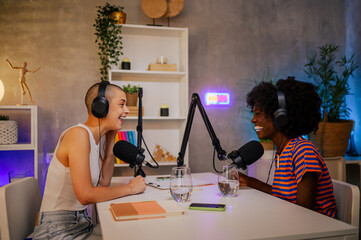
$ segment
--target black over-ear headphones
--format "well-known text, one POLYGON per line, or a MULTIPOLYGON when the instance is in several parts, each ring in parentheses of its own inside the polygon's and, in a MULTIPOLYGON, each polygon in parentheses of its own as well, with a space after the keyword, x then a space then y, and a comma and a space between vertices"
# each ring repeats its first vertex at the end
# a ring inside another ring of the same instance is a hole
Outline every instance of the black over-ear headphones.
POLYGON ((109 83, 108 81, 101 81, 100 86, 99 84, 98 96, 93 100, 91 110, 93 115, 98 118, 103 118, 107 115, 109 107, 109 104, 106 98, 105 99, 105 94, 106 88, 109 83))
POLYGON ((278 102, 278 108, 274 113, 274 122, 276 127, 278 128, 282 128, 286 126, 288 122, 288 117, 286 107, 286 101, 284 93, 282 91, 278 90, 277 92, 278 102))

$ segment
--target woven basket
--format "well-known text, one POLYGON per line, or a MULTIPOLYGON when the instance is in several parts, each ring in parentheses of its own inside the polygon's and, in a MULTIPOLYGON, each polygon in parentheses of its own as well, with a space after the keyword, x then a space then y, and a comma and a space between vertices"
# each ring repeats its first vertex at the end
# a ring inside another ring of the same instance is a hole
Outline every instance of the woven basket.
POLYGON ((320 122, 318 131, 314 135, 313 133, 309 134, 309 139, 317 146, 321 153, 322 157, 328 157, 345 156, 345 153, 348 147, 350 136, 354 125, 354 121, 350 120, 345 120, 335 123, 336 122, 329 123, 331 122, 320 122))
POLYGON ((0 144, 16 144, 18 140, 18 126, 16 121, 10 120, 0 120, 0 144))

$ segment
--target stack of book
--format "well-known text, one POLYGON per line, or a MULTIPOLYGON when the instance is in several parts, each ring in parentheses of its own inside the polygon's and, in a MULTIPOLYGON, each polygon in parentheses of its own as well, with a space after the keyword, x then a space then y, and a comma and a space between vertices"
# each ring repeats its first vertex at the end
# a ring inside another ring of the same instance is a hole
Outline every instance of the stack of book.
POLYGON ((176 72, 177 70, 177 64, 149 64, 148 69, 150 71, 163 71, 176 72))
POLYGON ((172 200, 164 200, 162 201, 144 201, 136 202, 114 203, 110 203, 110 209, 113 216, 116 221, 133 220, 140 219, 163 218, 168 216, 179 215, 184 215, 186 212, 178 203, 172 200))
MULTIPOLYGON (((138 116, 139 107, 137 106, 127 106, 127 107, 129 110, 129 112, 127 116, 132 117, 138 117, 138 116)), ((142 107, 142 116, 144 116, 144 107, 142 107)))
MULTIPOLYGON (((136 135, 135 131, 118 131, 118 132, 115 138, 115 143, 121 140, 123 140, 131 143, 136 146, 137 146, 137 142, 136 135)), ((116 158, 116 163, 119 164, 123 164, 126 162, 124 162, 118 158, 116 158)))

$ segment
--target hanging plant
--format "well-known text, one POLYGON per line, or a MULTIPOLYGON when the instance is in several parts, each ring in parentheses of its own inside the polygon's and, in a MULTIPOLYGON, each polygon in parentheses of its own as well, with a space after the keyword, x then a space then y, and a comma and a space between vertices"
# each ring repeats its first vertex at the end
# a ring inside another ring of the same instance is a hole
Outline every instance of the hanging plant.
POLYGON ((101 62, 101 66, 100 70, 101 76, 101 80, 108 81, 108 70, 110 69, 110 65, 113 64, 117 65, 119 61, 119 56, 123 54, 122 50, 121 31, 121 25, 117 24, 118 20, 111 17, 113 12, 121 12, 125 8, 123 7, 106 3, 106 6, 97 6, 98 10, 97 15, 94 26, 96 31, 95 34, 97 37, 95 41, 98 45, 99 50, 98 54, 101 62))

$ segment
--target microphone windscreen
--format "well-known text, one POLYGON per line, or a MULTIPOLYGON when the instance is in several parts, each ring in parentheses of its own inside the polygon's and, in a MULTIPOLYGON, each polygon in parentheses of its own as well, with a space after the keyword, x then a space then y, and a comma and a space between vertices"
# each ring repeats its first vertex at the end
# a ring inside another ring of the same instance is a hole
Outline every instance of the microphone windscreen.
POLYGON ((136 160, 138 152, 138 148, 132 144, 126 141, 122 140, 120 140, 114 145, 113 149, 113 153, 116 157, 125 162, 129 164, 134 163, 136 160))
POLYGON ((263 156, 264 152, 264 149, 262 145, 257 141, 254 140, 247 143, 238 149, 238 153, 241 158, 246 165, 249 165, 253 163, 263 156))

